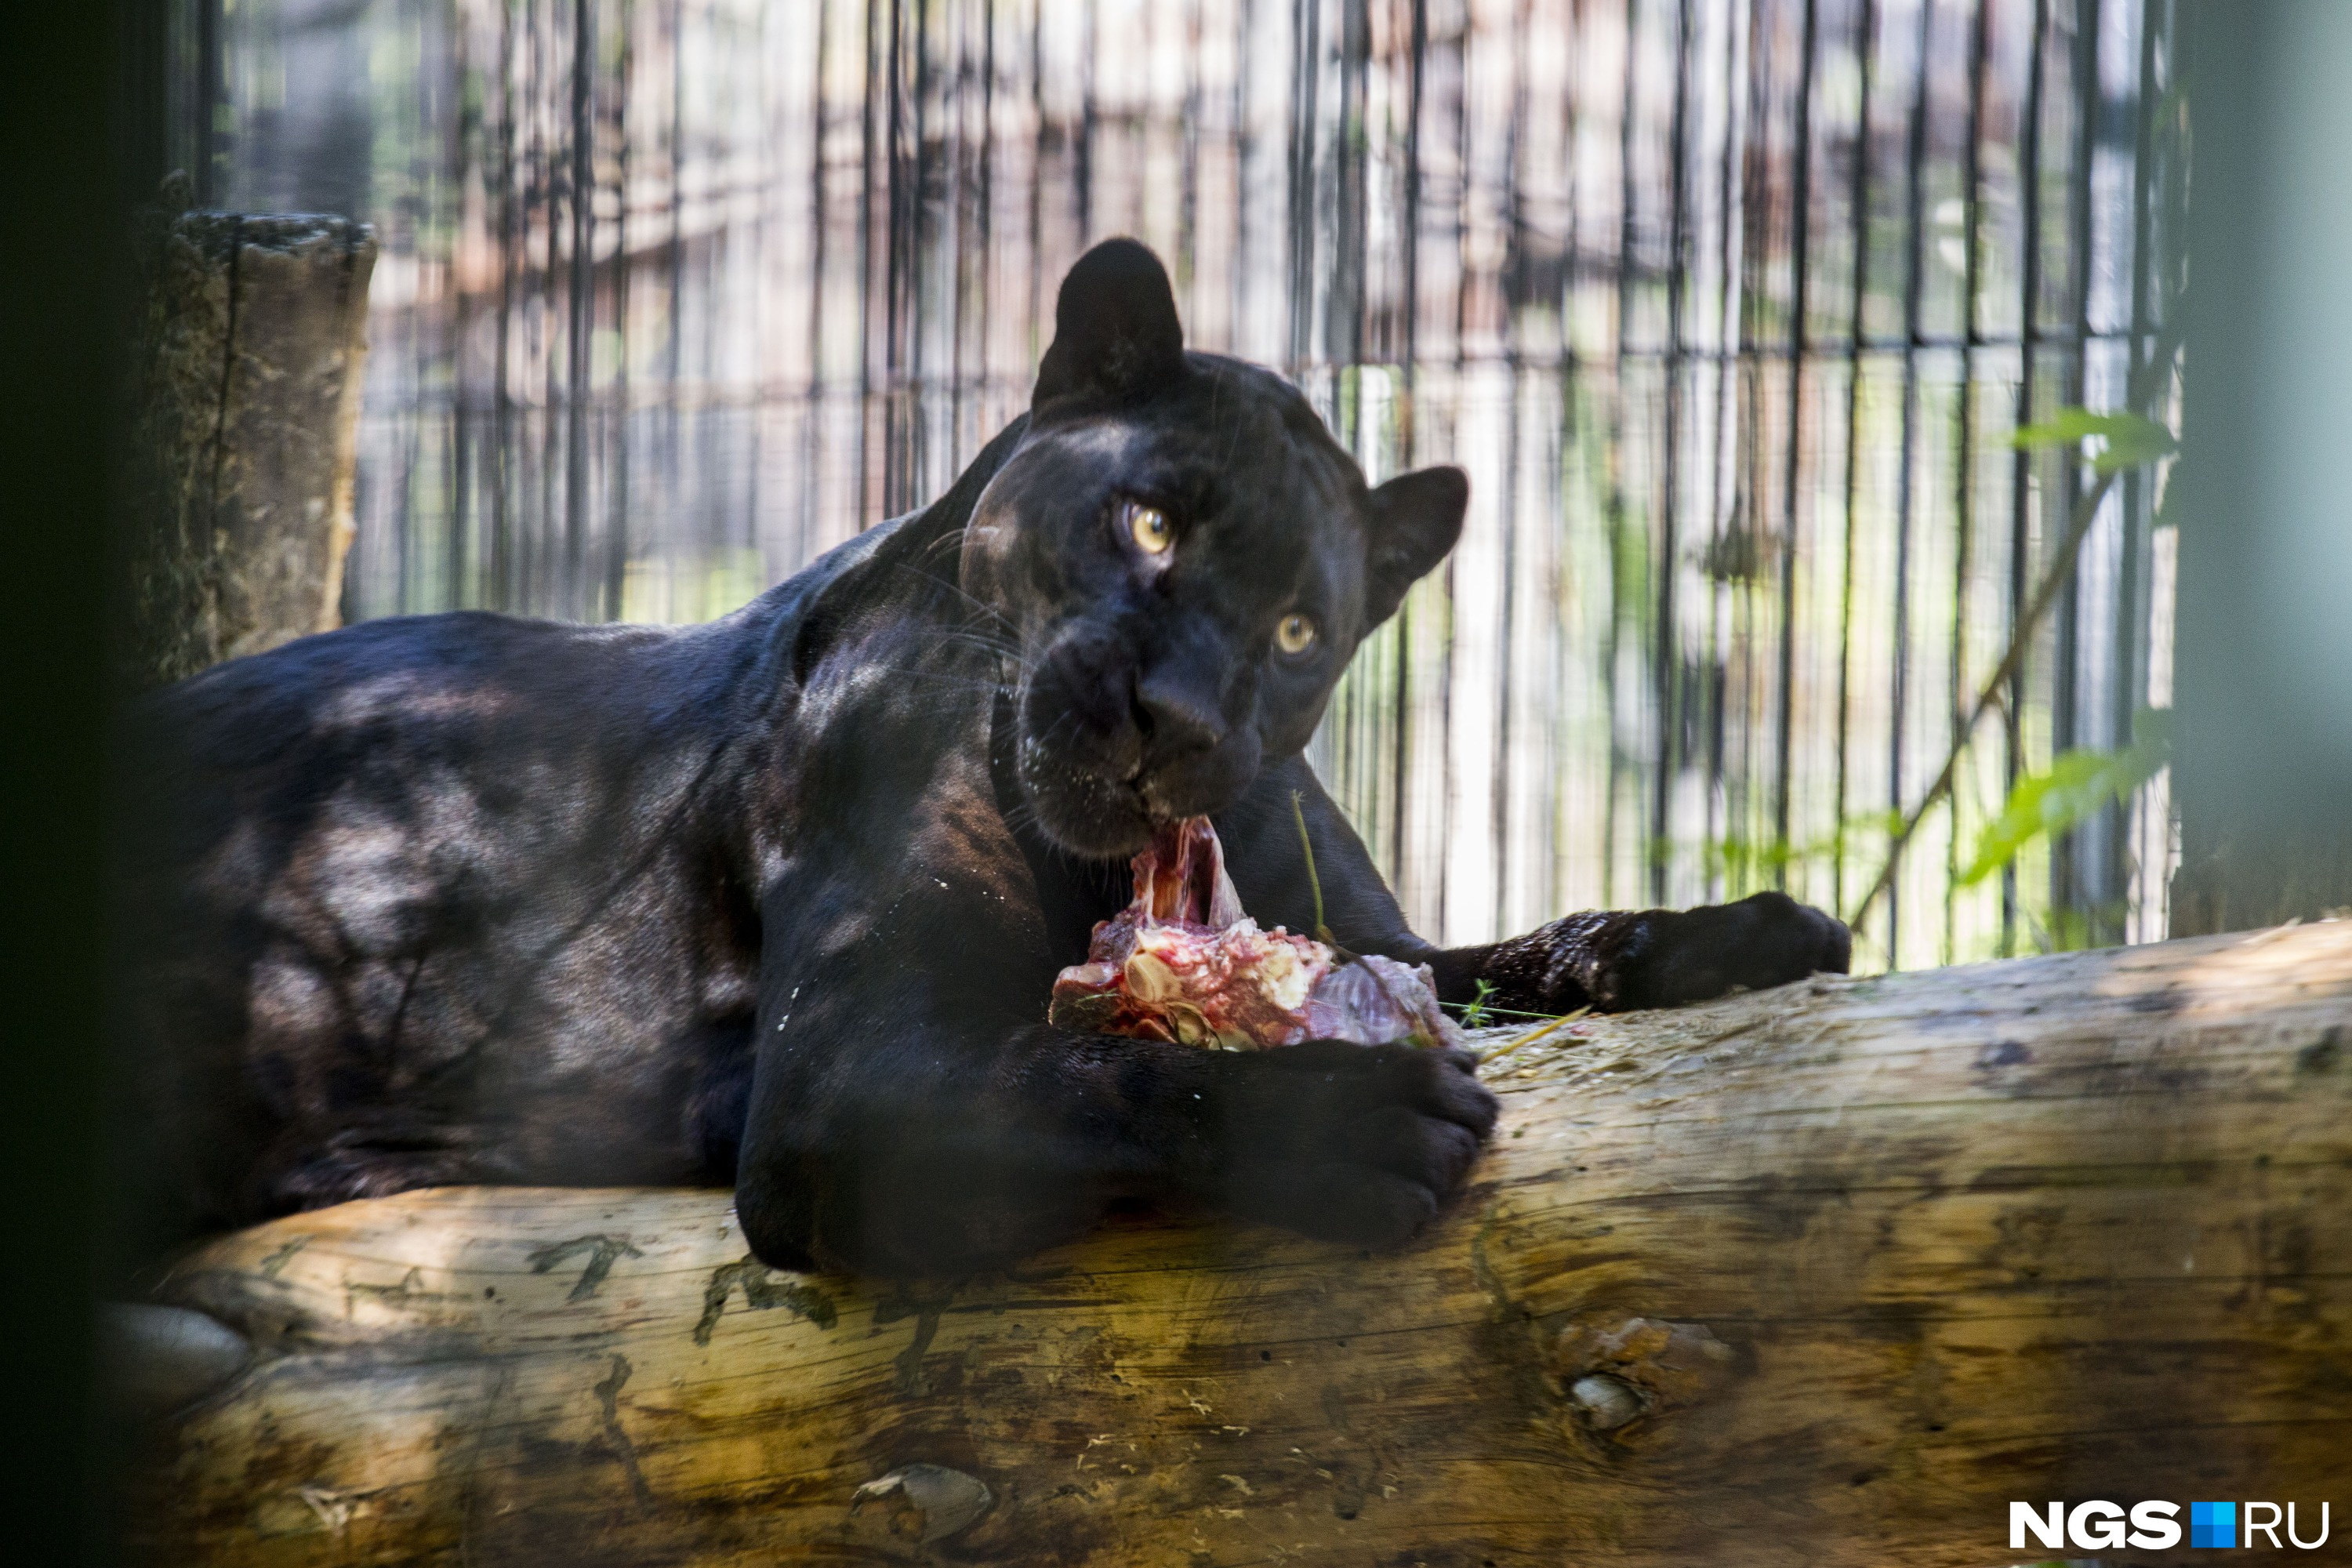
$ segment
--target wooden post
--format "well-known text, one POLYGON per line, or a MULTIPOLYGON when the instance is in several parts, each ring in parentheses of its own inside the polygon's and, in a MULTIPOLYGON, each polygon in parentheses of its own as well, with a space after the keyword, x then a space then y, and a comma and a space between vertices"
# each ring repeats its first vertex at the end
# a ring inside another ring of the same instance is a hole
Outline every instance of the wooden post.
POLYGON ((1377 1258, 1237 1224, 1130 1219, 998 1277, 901 1285, 772 1271, 748 1258, 724 1193, 448 1189, 342 1206, 217 1240, 173 1272, 164 1299, 234 1327, 253 1354, 210 1394, 155 1428, 138 1490, 137 1556, 171 1563, 1090 1563, 1959 1565, 2009 1563, 2008 1502, 2263 1497, 2336 1505, 2352 1431, 2352 921, 1790 988, 1669 1013, 1567 1022, 1498 1042, 1486 1069, 1507 1110, 1469 1194, 1413 1245, 1377 1258))
POLYGON ((145 275, 137 355, 132 524, 127 550, 130 601, 118 667, 133 689, 174 680, 215 663, 337 626, 343 563, 352 539, 356 432, 365 347, 366 296, 377 247, 369 226, 335 216, 186 212, 152 216, 141 247, 145 275))

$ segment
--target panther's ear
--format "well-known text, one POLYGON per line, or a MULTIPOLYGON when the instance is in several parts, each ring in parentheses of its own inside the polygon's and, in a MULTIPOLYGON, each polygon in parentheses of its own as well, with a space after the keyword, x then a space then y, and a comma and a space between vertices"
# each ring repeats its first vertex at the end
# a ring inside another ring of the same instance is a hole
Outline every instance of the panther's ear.
POLYGON ((1468 497, 1468 477, 1457 467, 1438 467, 1402 473, 1371 490, 1367 521, 1366 631, 1392 616, 1410 586, 1443 561, 1459 539, 1468 497))
POLYGON ((1167 274, 1153 252, 1134 239, 1116 238, 1097 245, 1077 261, 1062 283, 1057 300, 1055 338, 1042 361, 1031 406, 1040 410, 1048 401, 1076 394, 1120 401, 1144 394, 1184 373, 1182 337, 1167 274))

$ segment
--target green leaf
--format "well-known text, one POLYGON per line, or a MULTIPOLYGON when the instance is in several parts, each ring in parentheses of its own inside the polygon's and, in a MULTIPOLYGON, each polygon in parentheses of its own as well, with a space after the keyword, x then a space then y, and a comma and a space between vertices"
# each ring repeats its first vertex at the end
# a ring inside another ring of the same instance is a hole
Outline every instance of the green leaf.
POLYGON ((2169 710, 2149 710, 2136 716, 2134 730, 2139 737, 2131 747, 2113 752, 2076 750, 2054 757, 2049 773, 2022 776, 2013 787, 2001 813, 1981 834, 1974 858, 1958 879, 1961 886, 1972 886, 2008 865, 2038 837, 2060 837, 2098 811, 2107 801, 2127 796, 2164 766, 2169 756, 2169 710))
POLYGON ((2095 438, 2103 444, 2091 458, 2095 472, 2104 475, 2151 462, 2173 452, 2178 444, 2169 428, 2156 421, 2130 412, 2097 413, 2072 406, 2059 409, 2045 422, 2020 427, 2011 437, 2013 446, 2026 449, 2073 446, 2095 438))

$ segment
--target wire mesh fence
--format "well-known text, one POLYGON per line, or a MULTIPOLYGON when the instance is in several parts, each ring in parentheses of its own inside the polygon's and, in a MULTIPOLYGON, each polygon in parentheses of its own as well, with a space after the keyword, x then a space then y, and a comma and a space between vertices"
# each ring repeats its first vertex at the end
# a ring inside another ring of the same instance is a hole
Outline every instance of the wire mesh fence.
MULTIPOLYGON (((2122 407, 2136 375, 2164 397, 2162 251, 2180 179, 2166 0, 247 0, 216 16, 220 109, 203 160, 222 205, 355 211, 381 227, 350 615, 478 605, 583 618, 695 620, 725 611, 860 529, 931 497, 1025 401, 1061 272, 1094 239, 1133 233, 1168 258, 1192 343, 1276 364, 1302 384, 1371 475, 1449 460, 1474 476, 1470 523, 1457 553, 1357 656, 1313 756, 1425 932, 1475 941, 1580 907, 1716 900, 1769 886, 1851 911, 1880 875, 1895 818, 1926 796, 2095 483, 2078 449, 2019 449, 2011 433, 2063 406, 2122 407)), ((1863 962, 1909 965, 2160 933, 2170 845, 2162 778, 1979 881, 1963 871, 2012 782, 2065 749, 2127 744, 2139 710, 2168 701, 2168 539, 2147 474, 2098 486, 2076 571, 1968 742, 1865 925, 1863 962)))

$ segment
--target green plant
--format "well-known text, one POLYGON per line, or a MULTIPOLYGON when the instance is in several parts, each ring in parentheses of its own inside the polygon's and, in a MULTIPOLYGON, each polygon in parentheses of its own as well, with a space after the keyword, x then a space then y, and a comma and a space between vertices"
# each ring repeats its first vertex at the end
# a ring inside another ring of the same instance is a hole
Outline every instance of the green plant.
MULTIPOLYGON (((2043 619, 2075 571, 2083 543, 2117 478, 2126 468, 2156 461, 2176 449, 2176 437, 2162 425, 2129 410, 2101 414, 2072 407, 2058 410, 2045 425, 2021 427, 2011 439, 2025 448, 2098 438, 2103 448, 2092 458, 2096 480, 2076 498, 2067 528, 2053 563, 2016 621, 2008 649, 1956 727, 1953 741, 1941 769, 1919 803, 1906 814, 1892 839, 1879 874, 1845 921, 1860 929, 1876 900, 1893 885, 1900 858, 1927 814, 1948 796, 1979 721, 2000 701, 2004 689, 2017 673, 2043 619)), ((2126 405, 2149 405, 2169 382, 2180 344, 2178 327, 2168 327, 2156 353, 2134 374, 2126 390, 2126 405)))
POLYGON ((1353 963, 1356 956, 1339 942, 1325 921, 1324 901, 1315 862, 1310 836, 1304 819, 1301 792, 1292 791, 1291 804, 1313 900, 1315 918, 1314 938, 1332 950, 1339 964, 1353 963))
POLYGON ((2129 411, 2100 413, 2071 406, 2059 409, 2046 421, 2021 427, 2012 435, 2012 445, 2026 449, 2069 446, 2094 439, 2102 443, 2099 450, 2089 456, 2094 471, 2103 477, 2158 459, 2174 452, 2178 444, 2171 431, 2159 422, 2129 411))
POLYGON ((1973 858, 1959 879, 1961 886, 1972 886, 2008 865, 2036 837, 2058 837, 2085 820, 2111 800, 2126 798, 2159 771, 2169 758, 2169 710, 2143 710, 2134 721, 2135 743, 2117 751, 2074 750, 2054 757, 2048 772, 2019 778, 2000 814, 1982 832, 1973 858))

